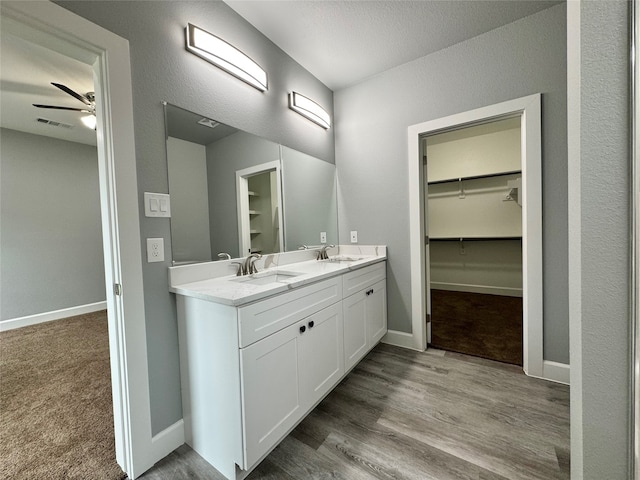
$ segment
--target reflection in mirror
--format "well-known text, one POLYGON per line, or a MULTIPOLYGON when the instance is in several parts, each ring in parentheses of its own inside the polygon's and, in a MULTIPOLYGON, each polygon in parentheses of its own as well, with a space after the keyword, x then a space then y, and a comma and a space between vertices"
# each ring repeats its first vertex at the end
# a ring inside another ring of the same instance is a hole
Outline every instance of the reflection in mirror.
POLYGON ((338 243, 335 166, 329 163, 172 105, 165 104, 165 116, 169 189, 171 197, 171 232, 173 261, 175 265, 215 260, 222 251, 238 258, 254 251, 265 254, 298 249, 302 245, 319 245, 321 232, 326 232, 327 243, 338 243))

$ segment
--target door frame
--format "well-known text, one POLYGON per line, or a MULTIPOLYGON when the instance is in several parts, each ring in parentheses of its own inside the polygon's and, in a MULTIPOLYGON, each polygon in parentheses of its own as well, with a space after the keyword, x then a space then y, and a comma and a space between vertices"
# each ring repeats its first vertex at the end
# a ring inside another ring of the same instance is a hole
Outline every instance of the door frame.
POLYGON ((427 330, 426 321, 427 305, 426 290, 428 286, 426 263, 429 248, 425 244, 426 221, 424 203, 424 168, 422 160, 423 138, 428 135, 452 129, 517 115, 521 117, 521 142, 523 233, 523 369, 528 376, 543 377, 543 304, 542 249, 542 183, 541 160, 541 93, 524 97, 425 122, 408 127, 408 158, 411 292, 412 331, 411 348, 422 350, 427 349, 427 330))
POLYGON ((251 246, 250 231, 250 221, 248 195, 248 178, 263 173, 269 172, 275 170, 277 178, 277 188, 278 216, 279 229, 278 234, 278 239, 280 247, 280 252, 284 251, 283 203, 282 188, 281 164, 278 159, 273 161, 257 165, 236 171, 236 183, 239 247, 239 253, 241 257, 245 256, 245 252, 249 251, 251 246))
POLYGON ((155 463, 152 450, 143 284, 135 151, 133 131, 133 110, 129 46, 126 40, 49 1, 11 2, 3 1, 0 5, 2 29, 24 40, 38 44, 93 67, 97 118, 97 145, 107 307, 116 457, 117 462, 130 478, 136 478, 155 463))

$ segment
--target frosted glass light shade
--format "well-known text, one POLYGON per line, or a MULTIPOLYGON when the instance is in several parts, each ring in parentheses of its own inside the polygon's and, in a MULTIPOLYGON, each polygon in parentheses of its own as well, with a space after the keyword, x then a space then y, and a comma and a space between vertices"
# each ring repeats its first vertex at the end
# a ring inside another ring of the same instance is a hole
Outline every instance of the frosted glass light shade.
POLYGON ((96 116, 92 114, 93 115, 88 115, 81 118, 82 123, 87 127, 95 131, 97 122, 96 116))
POLYGON ((291 92, 289 95, 289 107, 293 110, 310 120, 316 123, 326 129, 330 128, 331 123, 330 116, 320 105, 308 98, 296 92, 291 92))
POLYGON ((186 38, 186 49, 256 88, 261 91, 267 90, 267 74, 258 64, 242 52, 222 39, 191 24, 188 24, 185 30, 186 38))

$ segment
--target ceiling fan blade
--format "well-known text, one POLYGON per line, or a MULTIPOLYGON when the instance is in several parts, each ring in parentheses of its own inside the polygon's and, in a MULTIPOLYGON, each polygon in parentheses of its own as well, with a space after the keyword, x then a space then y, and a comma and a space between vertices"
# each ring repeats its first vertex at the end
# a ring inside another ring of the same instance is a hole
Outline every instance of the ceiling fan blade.
POLYGON ((56 106, 37 104, 31 104, 34 106, 38 108, 54 109, 61 110, 65 110, 82 112, 87 113, 94 113, 90 110, 80 108, 66 107, 60 106, 56 106))
POLYGON ((84 103, 85 105, 92 106, 92 104, 89 99, 88 99, 83 95, 79 94, 62 84, 51 82, 52 84, 66 93, 70 95, 84 103))

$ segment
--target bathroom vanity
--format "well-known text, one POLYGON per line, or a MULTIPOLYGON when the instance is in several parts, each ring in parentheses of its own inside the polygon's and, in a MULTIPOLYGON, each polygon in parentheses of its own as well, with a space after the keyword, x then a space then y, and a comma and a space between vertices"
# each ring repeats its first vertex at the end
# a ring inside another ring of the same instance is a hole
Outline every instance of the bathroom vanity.
POLYGON ((186 442, 228 479, 243 479, 339 382, 387 332, 386 305, 386 247, 341 247, 329 249, 329 260, 314 260, 314 251, 301 251, 265 256, 257 262, 259 274, 235 277, 233 261, 225 261, 170 268, 170 290, 176 294, 180 349, 183 406, 186 442))

